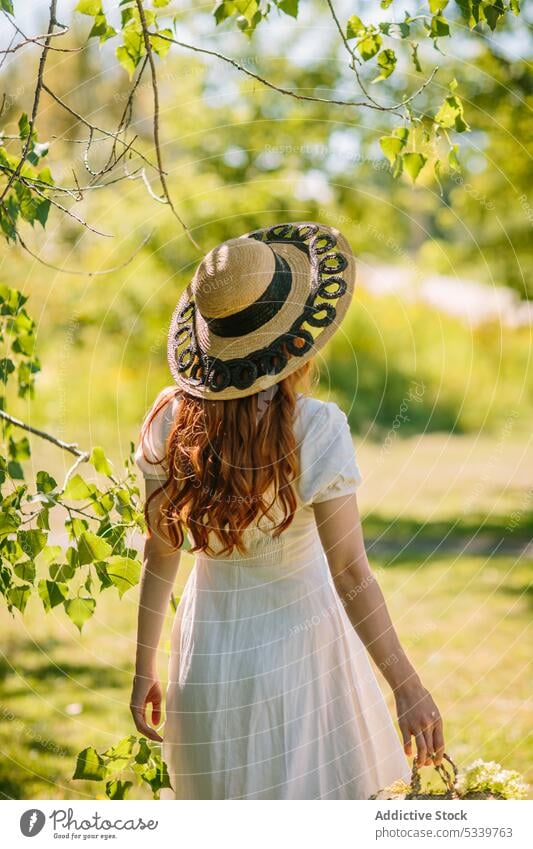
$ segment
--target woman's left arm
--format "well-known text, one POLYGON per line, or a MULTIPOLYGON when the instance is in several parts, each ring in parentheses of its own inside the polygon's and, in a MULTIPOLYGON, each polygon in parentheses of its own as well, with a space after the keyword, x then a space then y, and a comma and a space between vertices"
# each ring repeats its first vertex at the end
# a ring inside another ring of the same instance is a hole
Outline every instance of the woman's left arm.
MULTIPOLYGON (((152 707, 151 721, 154 726, 160 725, 161 717, 162 690, 157 671, 157 652, 173 586, 180 560, 180 551, 173 550, 157 529, 156 522, 162 496, 156 496, 150 504, 149 511, 150 526, 153 530, 151 537, 145 539, 144 556, 138 613, 136 664, 130 707, 137 730, 152 740, 160 742, 163 738, 147 723, 146 710, 149 703, 152 707)), ((158 481, 146 479, 146 499, 159 487, 158 481)))
POLYGON ((421 765, 434 763, 430 755, 435 755, 435 763, 441 763, 444 750, 444 741, 442 720, 434 701, 422 683, 401 645, 392 622, 380 587, 369 565, 365 548, 356 493, 313 504, 315 519, 336 589, 354 628, 394 692, 399 724, 403 739, 405 754, 412 755, 411 736, 415 738, 417 749, 417 763, 421 765))

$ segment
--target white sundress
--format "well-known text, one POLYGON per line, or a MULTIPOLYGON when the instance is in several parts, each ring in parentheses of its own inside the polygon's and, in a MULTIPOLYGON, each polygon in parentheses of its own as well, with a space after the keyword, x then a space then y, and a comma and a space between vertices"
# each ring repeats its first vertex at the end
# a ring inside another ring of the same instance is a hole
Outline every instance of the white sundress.
MULTIPOLYGON (((173 789, 161 791, 161 799, 365 799, 398 778, 409 779, 409 766, 364 646, 350 622, 335 588, 314 520, 313 504, 356 491, 361 481, 346 414, 334 403, 298 395, 295 430, 300 453, 300 473, 296 488, 299 505, 290 527, 275 539, 266 527, 252 527, 245 531, 248 554, 214 557, 198 553, 173 621, 162 751, 173 789)), ((156 417, 137 448, 136 462, 146 478, 165 479, 164 465, 151 465, 143 459, 142 448, 150 459, 165 457, 165 443, 180 396, 174 400, 175 386, 161 392, 155 403, 166 393, 170 401, 156 417)))

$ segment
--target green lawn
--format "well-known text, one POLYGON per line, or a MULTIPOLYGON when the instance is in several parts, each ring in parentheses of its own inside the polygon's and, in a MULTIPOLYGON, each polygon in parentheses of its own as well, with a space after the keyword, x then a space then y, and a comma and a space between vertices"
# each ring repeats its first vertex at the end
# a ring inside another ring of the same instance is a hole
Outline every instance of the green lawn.
MULTIPOLYGON (((480 757, 520 770, 533 783, 533 743, 529 697, 531 641, 531 560, 520 550, 527 537, 527 442, 512 443, 503 454, 496 444, 472 438, 436 436, 396 442, 384 464, 375 462, 379 446, 361 445, 359 454, 366 480, 360 495, 373 560, 402 640, 444 714, 448 750, 460 766, 480 757), (476 518, 468 506, 474 492, 476 508, 486 513, 483 531, 476 535, 476 518), (482 550, 463 554, 462 547, 473 531, 482 550), (511 510, 521 511, 519 529, 505 530, 511 510), (445 551, 434 546, 442 539, 455 548, 445 551), (392 553, 382 550, 388 542, 392 553)), ((0 792, 8 798, 94 798, 98 785, 70 781, 77 752, 89 745, 104 749, 132 730, 128 707, 134 645, 136 592, 127 593, 121 603, 115 590, 107 590, 81 636, 57 607, 47 617, 33 600, 24 619, 0 613, 0 638, 5 656, 1 669, 0 726, 0 792)), ((185 556, 178 583, 185 579, 191 558, 185 556)))

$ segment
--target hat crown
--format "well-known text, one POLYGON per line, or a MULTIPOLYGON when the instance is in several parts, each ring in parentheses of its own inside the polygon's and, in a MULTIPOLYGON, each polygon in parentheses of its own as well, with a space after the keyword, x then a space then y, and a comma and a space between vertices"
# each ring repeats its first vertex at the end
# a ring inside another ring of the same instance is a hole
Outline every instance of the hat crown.
POLYGON ((217 246, 204 257, 196 272, 192 285, 197 307, 202 316, 206 318, 221 318, 236 313, 254 303, 264 292, 272 280, 276 266, 275 255, 268 245, 254 239, 242 237, 231 239, 217 246))

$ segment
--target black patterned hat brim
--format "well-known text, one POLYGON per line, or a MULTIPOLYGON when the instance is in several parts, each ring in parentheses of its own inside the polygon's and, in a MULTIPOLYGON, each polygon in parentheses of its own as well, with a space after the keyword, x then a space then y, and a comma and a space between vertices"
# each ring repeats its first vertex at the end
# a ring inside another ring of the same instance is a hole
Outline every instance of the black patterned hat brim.
POLYGON ((240 335, 229 335, 227 327, 215 327, 204 319, 196 308, 192 286, 188 286, 181 297, 172 317, 168 338, 168 363, 176 384, 184 391, 197 397, 225 400, 254 394, 280 381, 315 356, 337 330, 351 302, 355 280, 355 262, 347 241, 338 230, 311 222, 300 222, 279 225, 245 234, 244 238, 252 238, 267 243, 276 255, 279 266, 290 272, 291 286, 287 298, 272 316, 268 312, 268 300, 264 304, 265 321, 257 327, 258 306, 252 316, 249 310, 237 315, 229 330, 240 335))

